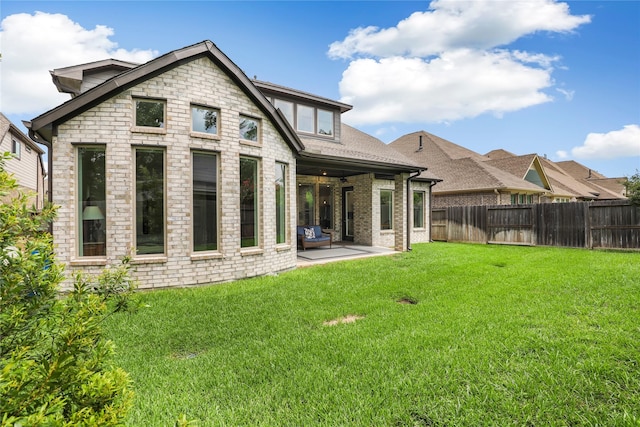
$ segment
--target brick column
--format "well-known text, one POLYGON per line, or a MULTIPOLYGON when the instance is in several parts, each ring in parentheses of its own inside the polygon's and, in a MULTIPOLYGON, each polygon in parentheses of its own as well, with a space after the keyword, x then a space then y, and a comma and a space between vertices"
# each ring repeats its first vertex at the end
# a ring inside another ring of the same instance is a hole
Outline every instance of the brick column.
POLYGON ((406 181, 409 175, 405 174, 395 175, 394 209, 394 217, 395 243, 394 249, 398 251, 406 251, 407 241, 407 232, 410 232, 407 228, 407 211, 406 207, 407 201, 407 196, 406 181))

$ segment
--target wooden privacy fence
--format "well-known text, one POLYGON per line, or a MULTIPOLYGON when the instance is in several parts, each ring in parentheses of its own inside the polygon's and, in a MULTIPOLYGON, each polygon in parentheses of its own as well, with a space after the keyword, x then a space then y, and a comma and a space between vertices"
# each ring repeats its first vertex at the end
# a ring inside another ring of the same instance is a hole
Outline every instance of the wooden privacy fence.
POLYGON ((464 206, 432 209, 432 240, 456 242, 471 242, 505 244, 595 248, 640 249, 640 208, 625 201, 613 202, 587 202, 516 205, 464 206))

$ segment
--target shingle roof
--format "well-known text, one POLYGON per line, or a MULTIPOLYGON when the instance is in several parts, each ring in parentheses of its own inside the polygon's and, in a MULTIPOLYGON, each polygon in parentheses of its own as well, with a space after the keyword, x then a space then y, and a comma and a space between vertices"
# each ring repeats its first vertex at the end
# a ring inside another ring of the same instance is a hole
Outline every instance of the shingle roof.
MULTIPOLYGON (((340 142, 311 137, 301 138, 305 148, 300 154, 303 158, 318 158, 342 160, 346 163, 350 162, 376 167, 403 169, 407 171, 415 171, 425 169, 422 165, 398 152, 380 140, 342 122, 341 129, 340 142)), ((422 178, 437 178, 428 172, 422 173, 422 178)))
POLYGON ((510 173, 495 167, 487 162, 491 159, 463 147, 424 131, 420 131, 405 135, 392 142, 389 146, 430 169, 427 170, 444 181, 434 187, 434 193, 460 191, 474 191, 500 189, 508 189, 534 193, 535 192, 542 193, 546 190, 510 173), (420 150, 420 136, 422 136, 422 147, 420 150))

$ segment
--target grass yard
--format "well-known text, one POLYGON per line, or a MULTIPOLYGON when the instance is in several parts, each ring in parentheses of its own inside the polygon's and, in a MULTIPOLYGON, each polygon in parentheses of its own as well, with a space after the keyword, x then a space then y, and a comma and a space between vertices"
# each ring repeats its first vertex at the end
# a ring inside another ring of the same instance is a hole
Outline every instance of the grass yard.
POLYGON ((207 287, 144 293, 138 296, 147 306, 132 314, 117 314, 107 322, 107 331, 118 347, 117 362, 130 373, 135 385, 136 397, 129 421, 130 426, 171 426, 182 413, 202 426, 266 425, 271 426, 621 426, 640 425, 640 253, 609 252, 567 249, 434 243, 415 245, 411 253, 315 266, 279 275, 207 287), (351 323, 324 324, 351 315, 351 323))

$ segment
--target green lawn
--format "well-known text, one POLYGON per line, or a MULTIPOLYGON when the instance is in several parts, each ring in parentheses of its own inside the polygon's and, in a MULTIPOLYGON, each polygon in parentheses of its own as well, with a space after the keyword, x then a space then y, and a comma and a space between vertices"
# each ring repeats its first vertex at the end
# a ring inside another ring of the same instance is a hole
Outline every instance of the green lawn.
POLYGON ((137 398, 128 423, 132 426, 171 426, 181 413, 203 425, 341 426, 617 426, 640 425, 640 254, 567 249, 434 243, 415 245, 412 253, 342 262, 301 269, 280 275, 194 289, 159 291, 138 295, 146 306, 133 314, 116 314, 106 326, 118 349, 117 362, 132 375, 137 398), (322 323, 348 315, 362 316, 356 322, 327 326, 322 323), (403 298, 416 304, 397 303, 403 298))

